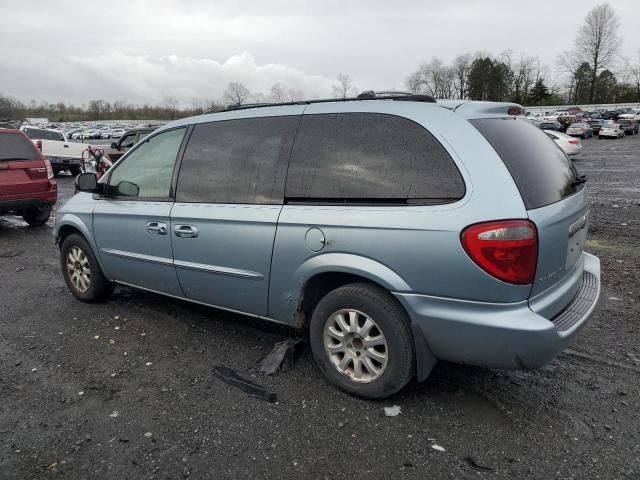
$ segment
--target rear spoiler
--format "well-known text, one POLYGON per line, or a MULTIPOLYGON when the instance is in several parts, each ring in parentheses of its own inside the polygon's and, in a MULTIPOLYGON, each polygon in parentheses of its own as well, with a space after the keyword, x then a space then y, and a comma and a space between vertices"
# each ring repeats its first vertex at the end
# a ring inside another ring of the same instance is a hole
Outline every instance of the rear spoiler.
POLYGON ((468 119, 494 117, 524 117, 526 112, 524 107, 518 104, 509 102, 470 101, 440 101, 439 99, 438 104, 450 109, 468 119))

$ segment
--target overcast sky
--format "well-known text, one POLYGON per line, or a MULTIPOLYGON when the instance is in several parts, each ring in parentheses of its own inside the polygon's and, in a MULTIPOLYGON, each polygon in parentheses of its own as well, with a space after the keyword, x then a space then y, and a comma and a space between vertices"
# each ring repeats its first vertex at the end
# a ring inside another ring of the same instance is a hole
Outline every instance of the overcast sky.
MULTIPOLYGON (((587 11, 603 0, 517 2, 512 0, 399 1, 301 0, 238 1, 228 0, 79 1, 0 0, 0 94, 13 96, 27 102, 32 99, 81 103, 96 98, 134 102, 161 102, 165 95, 176 97, 186 106, 192 98, 217 99, 230 81, 240 81, 253 91, 267 91, 275 81, 304 92, 308 96, 328 96, 337 73, 348 73, 359 90, 402 88, 405 79, 420 63, 437 56, 448 62, 461 53, 481 51, 497 54, 506 49, 537 56, 553 70, 558 53, 571 47, 572 40, 587 11)), ((616 0, 610 3, 619 14, 623 41, 621 53, 630 57, 640 49, 640 0, 616 0)))

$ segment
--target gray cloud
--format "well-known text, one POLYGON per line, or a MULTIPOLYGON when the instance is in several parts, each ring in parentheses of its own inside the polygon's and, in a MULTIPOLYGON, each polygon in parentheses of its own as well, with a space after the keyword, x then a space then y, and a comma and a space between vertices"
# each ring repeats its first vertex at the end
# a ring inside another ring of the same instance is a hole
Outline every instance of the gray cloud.
MULTIPOLYGON (((588 9, 602 0, 585 0, 579 3, 542 1, 522 3, 498 0, 442 2, 428 1, 387 2, 382 0, 354 1, 198 1, 183 2, 175 0, 93 2, 36 0, 28 2, 12 2, 10 8, 3 8, 0 23, 3 39, 0 49, 0 92, 23 99, 82 102, 94 98, 157 102, 168 94, 188 103, 192 97, 219 98, 228 81, 240 81, 255 91, 266 91, 277 81, 311 96, 327 96, 337 72, 350 73, 359 89, 402 87, 405 78, 421 62, 436 56, 449 61, 459 53, 485 51, 497 54, 507 48, 540 57, 543 63, 554 67, 556 56, 569 46, 588 9)), ((611 4, 620 15, 624 54, 631 57, 640 46, 640 31, 636 26, 640 15, 640 3, 636 0, 617 0, 611 4)))

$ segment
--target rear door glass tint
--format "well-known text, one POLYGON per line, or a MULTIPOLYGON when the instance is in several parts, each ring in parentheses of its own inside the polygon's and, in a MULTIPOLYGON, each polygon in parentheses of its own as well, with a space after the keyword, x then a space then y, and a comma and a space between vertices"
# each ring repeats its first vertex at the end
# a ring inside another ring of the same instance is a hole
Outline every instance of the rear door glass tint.
POLYGON ((523 119, 504 118, 470 120, 496 151, 503 161, 517 185, 527 209, 539 208, 556 202, 575 193, 581 186, 574 184, 577 174, 569 158, 542 131, 523 119))
POLYGON ((282 116, 229 120, 199 124, 195 125, 185 151, 178 179, 176 201, 181 202, 214 203, 275 204, 282 204, 287 164, 300 116, 282 116))
POLYGON ((32 142, 30 141, 20 134, 4 134, 0 133, 0 162, 9 161, 32 160, 36 160, 40 159, 32 142))
POLYGON ((371 113, 341 113, 337 114, 316 114, 304 116, 294 146, 287 179, 286 196, 289 201, 307 201, 335 203, 440 203, 457 200, 464 196, 465 190, 464 182, 453 160, 439 142, 423 127, 408 119, 391 115, 371 113))

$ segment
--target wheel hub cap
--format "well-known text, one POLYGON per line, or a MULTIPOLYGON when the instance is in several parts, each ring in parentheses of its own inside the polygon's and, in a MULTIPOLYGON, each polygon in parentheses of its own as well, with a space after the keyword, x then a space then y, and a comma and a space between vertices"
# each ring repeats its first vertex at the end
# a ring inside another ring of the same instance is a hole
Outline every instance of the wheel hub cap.
POLYGON ((90 283, 90 265, 88 259, 82 250, 76 246, 72 246, 67 253, 67 271, 69 278, 75 289, 83 293, 89 289, 90 283))
POLYGON ((386 339, 379 327, 369 316, 362 312, 352 309, 342 309, 331 315, 325 325, 324 334, 324 341, 325 351, 336 369, 351 380, 360 383, 369 383, 376 380, 383 374, 388 362, 388 351, 386 339))

